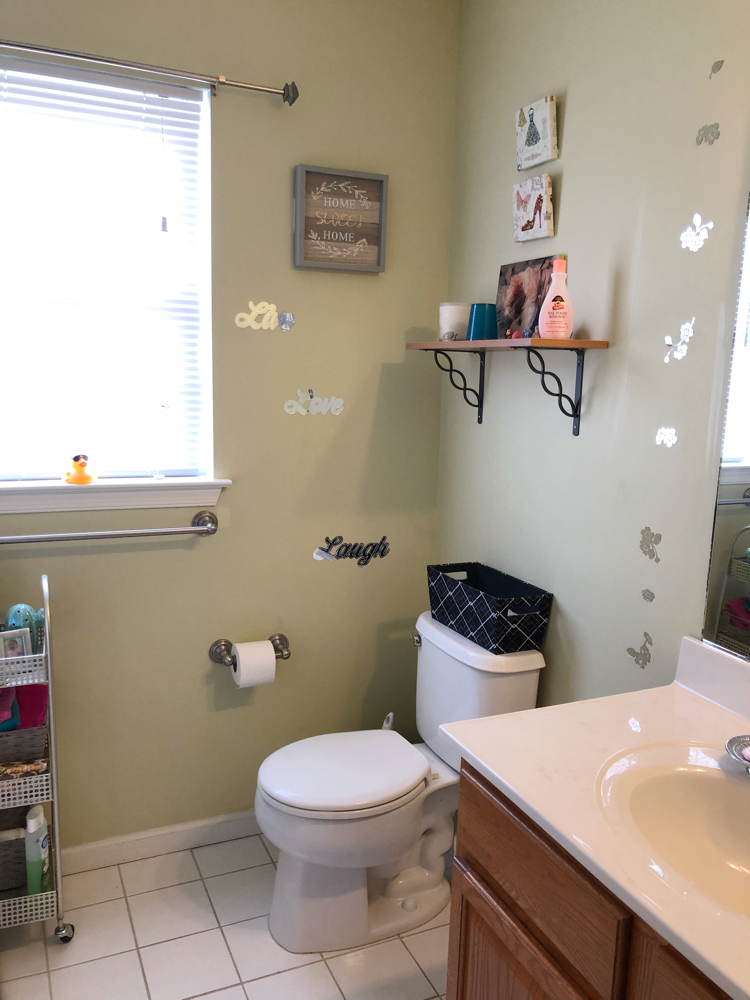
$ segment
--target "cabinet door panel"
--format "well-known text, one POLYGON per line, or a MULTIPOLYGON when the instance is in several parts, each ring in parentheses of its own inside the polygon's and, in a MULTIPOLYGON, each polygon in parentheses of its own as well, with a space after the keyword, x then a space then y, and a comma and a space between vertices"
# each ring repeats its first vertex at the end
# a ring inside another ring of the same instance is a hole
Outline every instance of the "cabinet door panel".
POLYGON ((451 929, 447 1000, 569 1000, 589 1000, 586 996, 565 974, 529 932, 465 863, 456 858, 453 870, 451 929))
POLYGON ((457 853, 485 877, 492 888, 518 910, 551 955, 597 1000, 622 1000, 624 995, 631 913, 600 885, 571 857, 472 768, 464 763, 462 767, 458 817, 457 853))
POLYGON ((728 996, 686 961, 642 921, 638 920, 634 930, 627 995, 628 1000, 731 1000, 728 996))

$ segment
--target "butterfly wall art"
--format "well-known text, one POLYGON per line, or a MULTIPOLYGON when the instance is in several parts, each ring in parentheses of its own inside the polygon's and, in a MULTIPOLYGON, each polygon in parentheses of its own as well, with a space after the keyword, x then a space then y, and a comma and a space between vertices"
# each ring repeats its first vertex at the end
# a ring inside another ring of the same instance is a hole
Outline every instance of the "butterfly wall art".
POLYGON ((513 226, 515 242, 522 242, 554 235, 554 227, 551 179, 549 174, 542 174, 531 178, 513 186, 513 226))

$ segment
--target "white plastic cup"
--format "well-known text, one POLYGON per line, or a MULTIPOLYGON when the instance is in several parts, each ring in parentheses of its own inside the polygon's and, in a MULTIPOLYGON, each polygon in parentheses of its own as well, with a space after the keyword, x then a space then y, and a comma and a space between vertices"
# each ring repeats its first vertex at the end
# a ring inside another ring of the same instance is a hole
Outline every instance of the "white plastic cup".
POLYGON ((466 340, 471 307, 471 303, 446 302, 439 305, 439 324, 440 340, 466 340))

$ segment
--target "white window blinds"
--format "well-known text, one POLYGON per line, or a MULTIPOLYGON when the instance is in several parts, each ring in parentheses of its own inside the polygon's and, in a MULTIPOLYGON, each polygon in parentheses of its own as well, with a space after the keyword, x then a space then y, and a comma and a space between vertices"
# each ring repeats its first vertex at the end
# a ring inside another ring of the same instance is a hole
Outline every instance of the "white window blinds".
POLYGON ((0 61, 0 345, 2 350, 0 480, 59 478, 75 454, 87 453, 92 471, 106 477, 213 475, 210 308, 210 155, 208 94, 202 90, 5 58, 0 61))

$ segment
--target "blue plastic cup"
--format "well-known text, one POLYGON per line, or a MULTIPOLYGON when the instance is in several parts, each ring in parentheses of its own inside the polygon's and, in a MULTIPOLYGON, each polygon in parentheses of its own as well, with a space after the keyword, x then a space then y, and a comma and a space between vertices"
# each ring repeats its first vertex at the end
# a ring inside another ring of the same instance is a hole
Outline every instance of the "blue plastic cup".
POLYGON ((472 341, 498 338, 496 308, 494 303, 473 303, 471 307, 466 340, 472 341))

